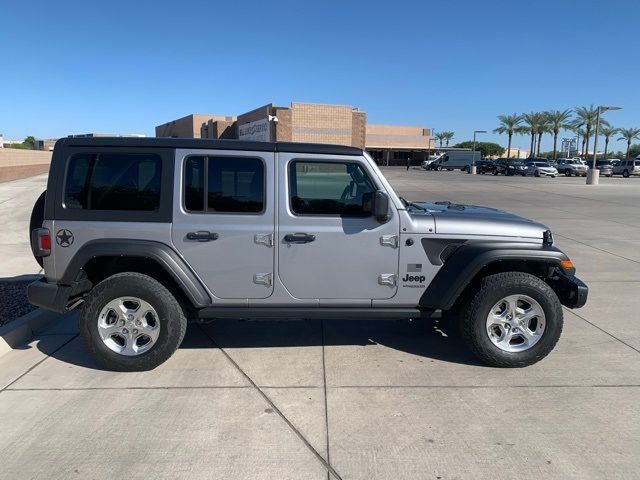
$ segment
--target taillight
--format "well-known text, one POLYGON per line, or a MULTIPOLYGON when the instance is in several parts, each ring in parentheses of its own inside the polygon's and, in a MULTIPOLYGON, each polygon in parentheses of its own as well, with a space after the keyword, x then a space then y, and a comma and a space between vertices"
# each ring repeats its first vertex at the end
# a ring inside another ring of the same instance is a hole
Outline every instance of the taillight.
POLYGON ((49 230, 45 228, 41 228, 33 230, 32 235, 32 243, 34 255, 37 257, 45 257, 50 255, 51 251, 51 235, 49 230))
POLYGON ((50 252, 51 246, 51 238, 50 234, 46 234, 39 237, 40 243, 40 248, 43 250, 49 250, 50 252))

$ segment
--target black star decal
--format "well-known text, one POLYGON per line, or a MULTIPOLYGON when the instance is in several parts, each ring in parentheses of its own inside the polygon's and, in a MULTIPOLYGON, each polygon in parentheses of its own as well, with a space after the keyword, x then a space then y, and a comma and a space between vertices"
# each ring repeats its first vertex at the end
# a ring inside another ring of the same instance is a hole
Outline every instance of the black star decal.
POLYGON ((63 230, 59 230, 56 236, 57 242, 61 247, 68 247, 73 244, 74 239, 73 235, 71 231, 66 229, 61 229, 63 230))

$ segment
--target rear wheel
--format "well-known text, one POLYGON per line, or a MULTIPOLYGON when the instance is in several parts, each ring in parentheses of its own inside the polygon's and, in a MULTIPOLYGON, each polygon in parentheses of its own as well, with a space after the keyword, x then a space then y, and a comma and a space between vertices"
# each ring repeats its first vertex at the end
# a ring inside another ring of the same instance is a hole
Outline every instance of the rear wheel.
POLYGON ((629 178, 630 174, 629 176, 629 172, 628 170, 624 170, 622 175, 623 175, 624 178, 629 178))
POLYGON ((538 170, 537 169, 534 173, 535 178, 536 177, 540 177, 540 174, 538 170))
POLYGON ((497 176, 499 172, 497 171, 499 170, 495 169, 492 171, 493 175, 497 176))
POLYGON ((440 165, 439 164, 436 168, 437 171, 442 171, 442 166, 440 165))
POLYGON ((537 362, 550 353, 559 339, 563 325, 563 315, 561 305, 554 291, 544 282, 535 276, 521 272, 507 272, 489 276, 483 279, 479 289, 464 309, 461 321, 461 330, 464 340, 476 356, 485 363, 497 367, 524 367, 537 362))
POLYGON ((140 371, 151 370, 166 361, 180 345, 186 332, 187 320, 182 308, 172 293, 160 283, 147 275, 131 272, 126 272, 114 275, 101 282, 89 293, 80 312, 79 323, 80 331, 86 347, 98 363, 106 369, 117 371, 140 371))
POLYGON ((570 177, 572 175, 572 171, 570 169, 566 169, 565 171, 565 175, 568 177, 570 177))

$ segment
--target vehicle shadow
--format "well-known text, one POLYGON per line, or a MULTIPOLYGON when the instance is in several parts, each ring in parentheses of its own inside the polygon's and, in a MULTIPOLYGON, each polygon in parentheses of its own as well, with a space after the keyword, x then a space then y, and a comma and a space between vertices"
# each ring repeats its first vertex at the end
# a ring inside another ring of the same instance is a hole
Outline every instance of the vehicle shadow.
MULTIPOLYGON (((421 357, 453 363, 479 366, 483 366, 465 346, 453 322, 436 319, 402 320, 259 320, 253 321, 223 319, 203 325, 193 323, 189 325, 185 338, 180 349, 203 349, 220 347, 224 349, 257 348, 307 347, 320 346, 358 346, 379 345, 421 357)), ((63 362, 91 369, 101 369, 90 356, 78 337, 74 341, 52 353, 48 351, 44 352, 63 362)))

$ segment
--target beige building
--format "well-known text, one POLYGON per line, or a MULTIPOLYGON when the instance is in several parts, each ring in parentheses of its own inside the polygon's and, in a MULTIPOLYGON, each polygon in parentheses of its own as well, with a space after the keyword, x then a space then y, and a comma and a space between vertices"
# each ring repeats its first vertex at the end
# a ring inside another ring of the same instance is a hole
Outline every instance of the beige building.
POLYGON ((366 113, 350 105, 321 104, 292 102, 289 108, 268 104, 237 116, 194 114, 157 126, 156 137, 177 137, 221 139, 225 138, 252 141, 281 141, 337 144, 354 146, 368 150, 378 162, 388 164, 405 163, 408 158, 416 164, 427 157, 433 142, 430 129, 414 126, 406 126, 367 124, 366 113))

